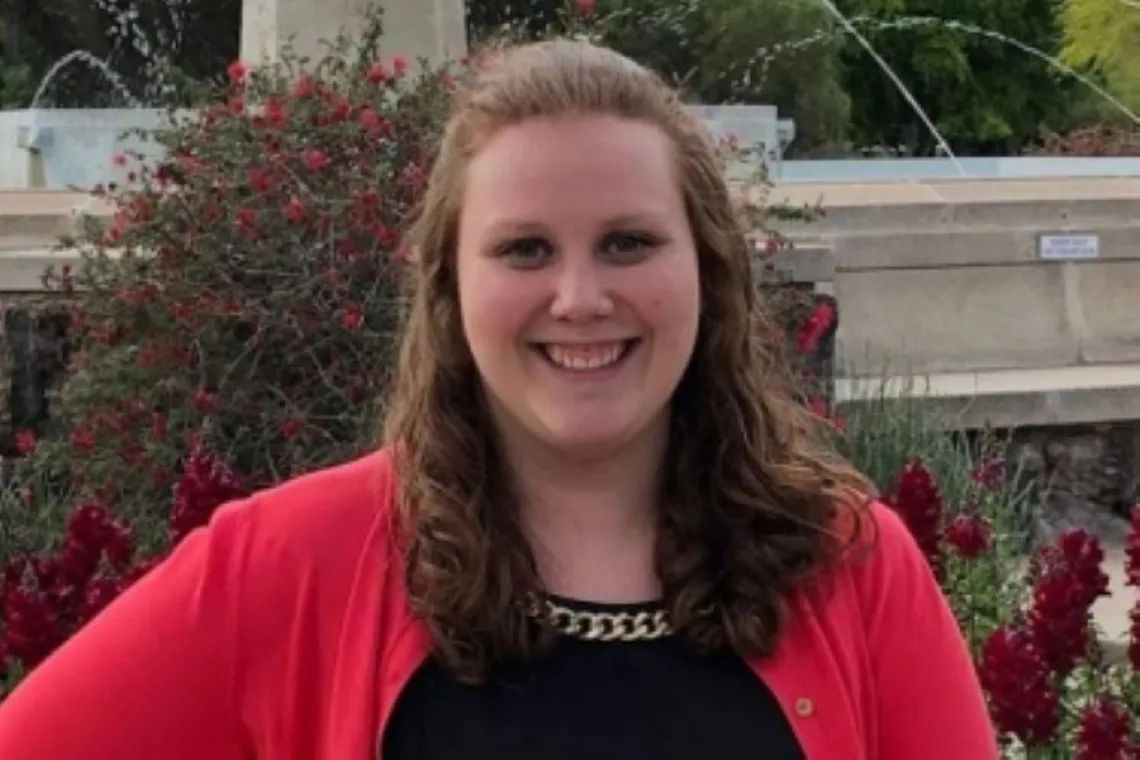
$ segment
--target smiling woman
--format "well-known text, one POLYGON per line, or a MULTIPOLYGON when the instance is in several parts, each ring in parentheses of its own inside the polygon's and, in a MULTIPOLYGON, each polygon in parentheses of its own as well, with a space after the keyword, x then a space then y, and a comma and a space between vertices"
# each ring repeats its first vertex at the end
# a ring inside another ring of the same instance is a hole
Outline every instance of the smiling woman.
POLYGON ((230 504, 27 679, 0 709, 0 756, 6 760, 248 760, 481 759, 732 760, 762 756, 771 760, 992 760, 998 754, 973 666, 952 614, 914 541, 895 514, 876 501, 866 480, 820 440, 812 416, 794 401, 778 333, 754 295, 748 246, 709 136, 657 76, 614 52, 582 42, 556 41, 510 49, 477 74, 457 100, 415 229, 414 291, 382 451, 230 504))

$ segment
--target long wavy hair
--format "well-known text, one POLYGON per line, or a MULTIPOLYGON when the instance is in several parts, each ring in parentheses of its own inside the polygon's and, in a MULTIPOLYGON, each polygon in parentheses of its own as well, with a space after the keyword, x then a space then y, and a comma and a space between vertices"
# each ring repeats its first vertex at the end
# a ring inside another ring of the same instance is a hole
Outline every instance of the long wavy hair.
POLYGON ((476 682, 489 677, 497 666, 539 655, 552 637, 525 617, 525 600, 543 591, 534 558, 518 522, 518 503, 460 323, 456 266, 459 207, 467 163, 495 131, 531 119, 597 114, 637 120, 658 126, 673 141, 687 211, 697 246, 702 310, 694 353, 673 399, 656 566, 672 625, 681 639, 701 652, 731 647, 745 655, 771 654, 786 617, 786 601, 813 575, 846 552, 859 532, 838 527, 867 522, 862 518, 873 487, 820 439, 815 418, 795 399, 780 331, 757 300, 745 228, 732 198, 716 148, 704 127, 655 74, 616 52, 586 42, 561 40, 509 48, 487 63, 458 94, 411 238, 415 250, 411 303, 384 433, 395 457, 400 486, 396 516, 403 539, 405 580, 413 611, 425 622, 440 661, 461 679, 476 682))

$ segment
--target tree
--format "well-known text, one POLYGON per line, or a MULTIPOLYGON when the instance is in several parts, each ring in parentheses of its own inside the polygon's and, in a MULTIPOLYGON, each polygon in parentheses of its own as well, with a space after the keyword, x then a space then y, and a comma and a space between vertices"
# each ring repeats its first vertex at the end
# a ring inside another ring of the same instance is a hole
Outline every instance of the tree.
POLYGON ((1064 36, 1064 43, 1061 53, 1062 60, 1070 66, 1093 69, 1104 75, 1112 89, 1130 103, 1140 105, 1140 3, 1133 0, 1062 0, 1060 14, 1064 36))
MULTIPOLYGON (((850 17, 868 17, 878 21, 860 24, 861 31, 913 94, 957 153, 987 155, 1016 153, 1035 140, 1043 125, 1063 130, 1068 112, 1078 93, 1072 82, 1055 72, 1045 62, 1001 39, 938 23, 939 18, 1002 35, 1053 56, 1060 47, 1060 34, 1052 0, 1009 0, 997 4, 989 0, 839 0, 840 9, 850 17), (908 22, 913 17, 925 17, 936 22, 908 22)), ((852 99, 855 132, 860 143, 901 149, 905 154, 932 155, 937 141, 879 66, 855 40, 848 40, 844 56, 847 67, 846 87, 852 99)))
MULTIPOLYGON (((837 45, 825 43, 787 47, 786 43, 829 32, 833 23, 823 6, 798 0, 603 0, 589 5, 602 41, 655 70, 685 90, 693 102, 777 105, 781 115, 795 120, 798 133, 791 152, 815 152, 842 141, 848 122, 849 103, 842 89, 837 45)), ((468 27, 471 38, 477 41, 508 27, 530 39, 566 30, 566 0, 468 0, 468 27)))

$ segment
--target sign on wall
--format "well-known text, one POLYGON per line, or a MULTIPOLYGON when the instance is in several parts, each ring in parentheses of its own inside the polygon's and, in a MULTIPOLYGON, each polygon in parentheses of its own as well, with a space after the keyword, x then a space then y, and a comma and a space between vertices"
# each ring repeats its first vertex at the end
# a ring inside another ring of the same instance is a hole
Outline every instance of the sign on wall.
POLYGON ((1037 250, 1039 259, 1047 261, 1071 261, 1094 260, 1100 256, 1099 241, 1099 236, 1094 234, 1043 234, 1038 236, 1037 250))

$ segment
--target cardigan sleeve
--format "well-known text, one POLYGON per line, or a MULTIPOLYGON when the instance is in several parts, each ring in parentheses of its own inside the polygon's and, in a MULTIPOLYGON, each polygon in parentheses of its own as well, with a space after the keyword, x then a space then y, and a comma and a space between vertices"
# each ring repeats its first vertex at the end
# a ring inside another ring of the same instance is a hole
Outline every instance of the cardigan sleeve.
POLYGON ((0 758, 7 760, 122 760, 152 758, 167 760, 242 760, 250 756, 236 705, 235 632, 235 603, 247 537, 245 501, 221 507, 209 525, 187 536, 171 555, 105 609, 29 675, 0 706, 0 758))
POLYGON ((900 517, 886 505, 874 505, 878 544, 873 561, 868 563, 862 581, 874 678, 877 760, 998 760, 998 748, 984 696, 966 643, 954 615, 923 555, 900 517))

